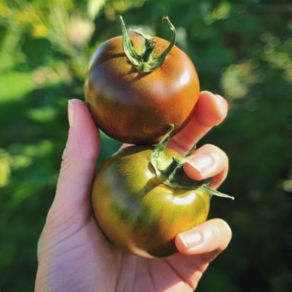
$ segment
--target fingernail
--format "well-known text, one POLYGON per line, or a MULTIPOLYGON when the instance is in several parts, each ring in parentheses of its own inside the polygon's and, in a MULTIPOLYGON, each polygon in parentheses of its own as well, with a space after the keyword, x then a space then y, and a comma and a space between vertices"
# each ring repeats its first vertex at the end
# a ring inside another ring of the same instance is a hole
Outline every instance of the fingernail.
POLYGON ((68 100, 68 114, 69 126, 72 127, 73 127, 74 123, 74 114, 75 116, 74 106, 71 100, 68 100))
POLYGON ((202 243, 203 239, 203 236, 198 232, 194 233, 189 233, 181 234, 179 235, 184 245, 187 249, 191 249, 202 243))
POLYGON ((214 162, 213 158, 209 155, 205 154, 199 154, 201 155, 193 156, 188 162, 189 164, 196 169, 203 175, 207 173, 211 168, 213 166, 214 162))

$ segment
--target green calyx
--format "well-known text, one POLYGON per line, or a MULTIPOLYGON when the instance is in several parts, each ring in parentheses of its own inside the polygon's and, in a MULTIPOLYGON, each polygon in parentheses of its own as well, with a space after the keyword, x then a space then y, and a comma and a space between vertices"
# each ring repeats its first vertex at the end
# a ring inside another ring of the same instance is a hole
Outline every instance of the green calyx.
POLYGON ((174 125, 170 125, 170 129, 167 133, 162 139, 156 146, 153 151, 151 157, 150 162, 154 169, 156 174, 157 179, 162 183, 169 187, 174 188, 193 190, 197 190, 205 192, 211 195, 228 198, 233 200, 235 198, 212 189, 207 186, 211 183, 212 179, 206 179, 201 181, 197 181, 193 180, 186 175, 184 171, 183 166, 194 152, 196 148, 195 144, 190 151, 184 156, 180 157, 174 157, 168 158, 165 153, 166 148, 170 138, 174 130, 174 125))
POLYGON ((162 21, 169 24, 170 28, 173 32, 173 36, 171 41, 169 45, 166 49, 160 56, 156 57, 153 56, 153 52, 156 44, 155 40, 150 36, 142 29, 139 29, 132 31, 137 35, 141 36, 145 41, 144 47, 142 53, 138 54, 135 50, 133 43, 127 32, 125 24, 122 17, 120 15, 120 23, 122 31, 123 43, 123 49, 125 53, 129 60, 132 64, 141 73, 148 73, 153 71, 161 67, 164 63, 165 59, 173 47, 176 41, 176 31, 174 25, 170 21, 168 17, 163 17, 162 21))

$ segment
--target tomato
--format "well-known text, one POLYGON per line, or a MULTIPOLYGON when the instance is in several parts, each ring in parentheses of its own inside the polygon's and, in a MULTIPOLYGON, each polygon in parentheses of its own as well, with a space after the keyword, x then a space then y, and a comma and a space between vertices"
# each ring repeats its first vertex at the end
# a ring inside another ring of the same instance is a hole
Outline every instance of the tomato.
POLYGON ((184 173, 183 166, 196 149, 194 145, 184 157, 174 150, 166 147, 174 130, 174 125, 170 125, 170 129, 154 148, 145 146, 132 146, 121 150, 110 158, 102 165, 95 178, 92 190, 92 204, 95 216, 100 227, 111 242, 133 254, 145 257, 165 257, 173 254, 177 251, 174 241, 177 234, 187 230, 205 221, 208 215, 211 195, 234 198, 207 187, 210 179, 199 181, 192 180, 184 173))
POLYGON ((152 144, 157 143, 168 129, 170 124, 175 124, 174 135, 183 128, 189 120, 199 96, 200 88, 198 76, 194 65, 188 56, 174 44, 175 39, 170 43, 158 37, 150 38, 140 31, 135 35, 128 36, 123 32, 123 37, 119 36, 106 41, 98 47, 90 62, 85 82, 85 98, 97 126, 109 136, 123 142, 137 144, 152 144), (129 43, 133 43, 134 50, 126 54, 129 43), (135 58, 145 60, 135 68, 135 58), (156 60, 160 67, 151 65, 156 60), (148 49, 143 46, 145 42, 149 45, 148 49), (165 52, 170 49, 169 54, 165 56, 165 52), (135 56, 131 58, 131 52, 135 56))
MULTIPOLYGON (((174 189, 159 182, 150 161, 153 148, 144 146, 132 146, 121 150, 105 162, 95 177, 92 193, 92 203, 95 216, 100 227, 108 239, 116 245, 136 255, 144 257, 166 257, 177 252, 174 241, 175 236, 179 233, 189 229, 205 221, 209 212, 210 196, 207 192, 198 190, 174 189)), ((165 148, 165 157, 179 157, 182 155, 169 148, 165 148)))

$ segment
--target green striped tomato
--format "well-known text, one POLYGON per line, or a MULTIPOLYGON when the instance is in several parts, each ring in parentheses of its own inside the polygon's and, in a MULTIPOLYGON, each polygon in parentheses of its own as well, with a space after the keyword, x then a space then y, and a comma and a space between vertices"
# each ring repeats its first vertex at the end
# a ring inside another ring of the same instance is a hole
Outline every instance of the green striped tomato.
MULTIPOLYGON (((148 258, 169 256, 177 252, 174 241, 177 234, 187 230, 205 221, 209 211, 210 195, 203 191, 171 188, 159 182, 156 177, 155 172, 150 162, 152 147, 132 146, 121 150, 111 157, 102 165, 95 178, 92 193, 92 203, 95 216, 98 224, 108 239, 117 246, 133 254, 148 258)), ((169 157, 179 157, 182 155, 167 147, 164 154, 169 157)))

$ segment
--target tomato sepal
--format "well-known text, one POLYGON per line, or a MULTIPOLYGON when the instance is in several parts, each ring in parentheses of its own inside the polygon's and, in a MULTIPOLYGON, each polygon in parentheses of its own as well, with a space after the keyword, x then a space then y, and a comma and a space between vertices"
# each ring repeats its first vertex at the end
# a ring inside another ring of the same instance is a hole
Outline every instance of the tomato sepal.
POLYGON ((173 32, 172 40, 169 45, 161 55, 157 57, 153 57, 153 52, 156 44, 155 40, 150 36, 142 29, 133 30, 133 33, 141 37, 145 40, 145 43, 142 54, 139 54, 135 51, 133 43, 127 32, 127 31, 122 15, 119 17, 122 33, 123 45, 123 49, 127 57, 134 67, 141 73, 148 73, 153 71, 161 67, 164 63, 165 59, 172 49, 176 42, 177 36, 175 28, 168 17, 163 17, 162 20, 163 23, 166 22, 169 24, 170 28, 173 32))
POLYGON ((199 190, 203 191, 207 193, 211 196, 215 196, 227 198, 234 200, 234 197, 224 194, 216 190, 212 189, 208 186, 213 180, 209 178, 199 181, 194 180, 188 177, 185 172, 183 166, 188 160, 195 151, 197 149, 195 144, 185 156, 168 158, 165 153, 165 150, 172 134, 175 128, 174 125, 170 125, 170 129, 153 150, 151 155, 150 162, 155 171, 157 179, 162 183, 167 186, 178 189, 199 190))

